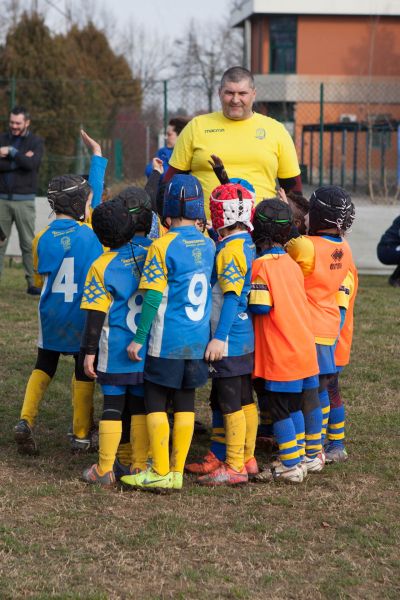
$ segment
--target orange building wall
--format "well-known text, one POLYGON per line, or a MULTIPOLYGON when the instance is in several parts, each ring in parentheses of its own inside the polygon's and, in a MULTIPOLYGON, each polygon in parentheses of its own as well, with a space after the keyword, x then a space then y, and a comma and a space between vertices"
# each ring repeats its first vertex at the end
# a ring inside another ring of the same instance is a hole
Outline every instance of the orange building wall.
MULTIPOLYGON (((349 75, 400 76, 400 18, 382 17, 299 16, 297 32, 297 73, 313 75, 349 75)), ((252 54, 251 67, 253 73, 265 74, 269 73, 269 29, 268 16, 253 16, 252 21, 252 54)))
POLYGON ((253 18, 251 24, 251 71, 254 73, 260 73, 265 74, 269 72, 269 29, 268 18, 262 16, 253 18))
POLYGON ((255 73, 268 73, 269 69, 269 36, 268 19, 264 18, 259 18, 252 25, 252 33, 251 70, 255 73))
POLYGON ((297 74, 347 75, 400 76, 400 18, 372 17, 342 17, 300 16, 298 20, 297 41, 297 74), (370 55, 371 57, 371 72, 370 69, 370 55))

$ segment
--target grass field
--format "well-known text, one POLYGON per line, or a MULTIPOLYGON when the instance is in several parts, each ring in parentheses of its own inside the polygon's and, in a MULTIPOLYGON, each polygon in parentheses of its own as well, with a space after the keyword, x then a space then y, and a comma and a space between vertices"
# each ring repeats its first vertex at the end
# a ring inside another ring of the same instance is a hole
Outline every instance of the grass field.
MULTIPOLYGON (((66 434, 71 421, 70 388, 72 361, 65 357, 41 407, 36 433, 42 454, 36 458, 18 456, 13 441, 13 427, 18 418, 25 385, 35 360, 37 299, 26 296, 22 269, 6 268, 0 288, 0 376, 1 402, 0 445, 2 459, 0 469, 0 599, 73 599, 97 600, 114 599, 203 599, 220 598, 245 599, 293 599, 301 597, 336 599, 396 599, 400 598, 399 559, 399 431, 399 388, 400 290, 390 288, 383 277, 362 277, 356 311, 357 326, 352 364, 342 375, 342 387, 348 410, 347 446, 351 459, 347 464, 327 467, 321 475, 310 475, 301 487, 256 483, 241 489, 203 489, 187 479, 182 493, 164 496, 136 492, 126 493, 89 488, 79 480, 80 472, 96 458, 70 456, 66 434)), ((198 397, 198 409, 202 420, 209 422, 205 389, 198 397)), ((191 455, 200 455, 208 443, 206 437, 192 445, 191 455)), ((96 403, 100 411, 100 393, 96 403)))

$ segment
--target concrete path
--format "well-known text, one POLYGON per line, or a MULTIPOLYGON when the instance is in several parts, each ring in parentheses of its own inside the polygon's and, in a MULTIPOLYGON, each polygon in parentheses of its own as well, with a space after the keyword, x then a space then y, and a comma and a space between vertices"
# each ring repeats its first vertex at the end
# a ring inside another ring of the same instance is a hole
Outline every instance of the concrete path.
MULTIPOLYGON (((390 225, 394 219, 400 212, 400 205, 374 205, 363 201, 357 204, 357 198, 355 198, 356 210, 356 219, 352 231, 348 236, 348 240, 352 248, 356 263, 361 273, 380 274, 389 274, 393 271, 392 267, 385 266, 380 263, 376 256, 376 246, 382 234, 390 225)), ((41 197, 36 199, 37 216, 36 219, 36 231, 38 232, 49 223, 49 219, 50 209, 46 198, 41 197)), ((13 225, 13 229, 7 249, 7 254, 13 256, 20 256, 17 234, 13 225)))

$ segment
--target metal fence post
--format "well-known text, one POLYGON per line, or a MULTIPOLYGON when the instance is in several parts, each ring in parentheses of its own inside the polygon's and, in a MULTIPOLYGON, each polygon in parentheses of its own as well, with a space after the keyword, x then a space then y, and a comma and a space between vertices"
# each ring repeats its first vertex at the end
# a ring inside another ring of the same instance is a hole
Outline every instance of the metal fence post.
POLYGON ((322 82, 320 85, 320 128, 319 151, 319 185, 322 186, 323 184, 323 152, 324 130, 324 85, 322 82))
POLYGON ((163 86, 164 106, 164 116, 163 120, 164 122, 164 135, 166 135, 166 131, 168 124, 168 80, 164 80, 163 82, 163 86))

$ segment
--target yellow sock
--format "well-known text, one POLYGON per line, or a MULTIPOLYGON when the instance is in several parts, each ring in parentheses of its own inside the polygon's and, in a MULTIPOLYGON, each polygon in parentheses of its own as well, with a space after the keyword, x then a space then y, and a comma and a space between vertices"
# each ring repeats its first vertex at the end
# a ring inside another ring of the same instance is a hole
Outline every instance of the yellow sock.
POLYGON ((170 428, 166 412, 154 412, 147 415, 146 420, 150 442, 153 464, 153 470, 162 476, 168 474, 170 470, 169 463, 169 440, 170 428))
POLYGON ((107 472, 112 470, 115 460, 116 454, 121 437, 122 431, 122 421, 101 420, 99 424, 99 458, 98 469, 100 474, 102 475, 107 472))
POLYGON ((185 463, 189 450, 193 436, 195 416, 195 412, 176 412, 174 415, 173 440, 171 460, 171 471, 183 473, 185 463))
POLYGON ((258 410, 256 405, 253 401, 253 403, 249 404, 243 406, 242 409, 244 413, 246 424, 246 430, 244 452, 244 461, 247 462, 250 458, 254 457, 255 447, 259 420, 258 415, 258 410))
POLYGON ((26 420, 32 428, 38 413, 39 405, 51 381, 51 377, 43 371, 38 369, 34 369, 31 374, 27 384, 20 418, 26 420))
POLYGON ((95 382, 78 381, 74 380, 73 383, 73 432, 76 437, 81 438, 87 438, 92 424, 92 418, 93 398, 95 382))
POLYGON ((244 412, 241 408, 239 411, 224 415, 224 420, 226 436, 226 463, 232 468, 238 471, 242 470, 244 466, 244 449, 246 433, 246 420, 244 412))
POLYGON ((131 464, 134 469, 138 468, 142 470, 146 469, 149 450, 149 437, 147 425, 146 415, 142 414, 138 415, 131 415, 131 464))
POLYGON ((131 461, 132 447, 130 442, 126 442, 128 443, 120 443, 118 447, 116 455, 120 463, 127 466, 131 465, 131 461))

